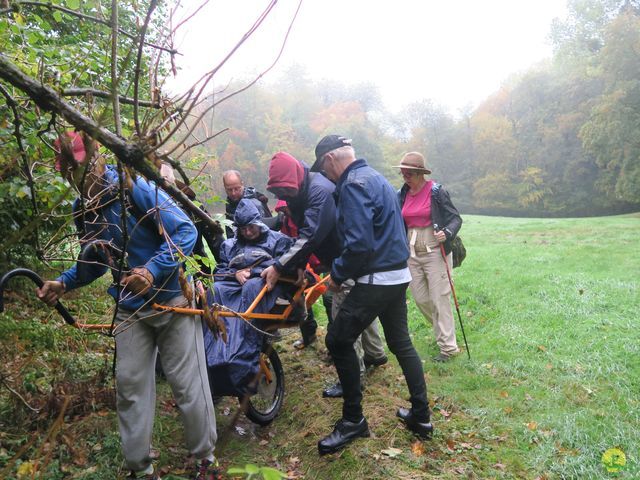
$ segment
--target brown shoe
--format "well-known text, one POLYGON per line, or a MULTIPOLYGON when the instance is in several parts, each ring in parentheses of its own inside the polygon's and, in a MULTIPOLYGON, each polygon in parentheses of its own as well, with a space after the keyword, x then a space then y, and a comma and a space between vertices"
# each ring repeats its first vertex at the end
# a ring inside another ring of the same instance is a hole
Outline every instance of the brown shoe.
POLYGON ((446 354, 441 353, 432 359, 436 362, 442 363, 447 362, 452 358, 450 355, 446 355, 446 354))

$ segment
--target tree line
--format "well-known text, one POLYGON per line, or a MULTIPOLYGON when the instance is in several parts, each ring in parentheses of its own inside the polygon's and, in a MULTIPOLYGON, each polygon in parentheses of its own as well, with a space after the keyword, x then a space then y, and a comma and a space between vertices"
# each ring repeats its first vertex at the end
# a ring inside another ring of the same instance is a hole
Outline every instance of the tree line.
POLYGON ((399 178, 389 166, 397 164, 402 153, 414 149, 425 153, 435 178, 449 188, 457 205, 463 212, 523 216, 582 216, 612 214, 639 210, 640 206, 640 5, 637 1, 574 0, 568 3, 568 18, 554 21, 551 29, 554 57, 508 80, 476 108, 452 114, 445 107, 428 98, 414 102, 395 115, 384 111, 377 87, 369 83, 351 86, 329 81, 311 82, 302 66, 292 66, 277 82, 257 86, 216 109, 212 123, 230 130, 207 144, 198 152, 198 164, 206 163, 206 171, 212 175, 214 190, 221 191, 220 172, 232 168, 242 171, 249 183, 264 189, 269 159, 277 150, 284 150, 310 164, 313 160, 313 149, 318 139, 331 132, 353 137, 357 152, 399 184, 399 178))
MULTIPOLYGON (((175 187, 164 183, 157 170, 159 161, 172 164, 183 181, 190 183, 204 202, 224 198, 220 176, 227 168, 242 171, 246 182, 264 190, 269 159, 281 149, 311 164, 315 143, 325 134, 338 133, 352 137, 358 153, 400 186, 398 172, 391 168, 407 150, 424 152, 437 180, 446 185, 462 212, 530 216, 602 215, 640 209, 640 2, 636 0, 569 0, 567 18, 552 24, 553 58, 509 79, 479 106, 453 114, 426 95, 394 115, 386 111, 375 84, 346 85, 332 81, 311 81, 302 66, 292 65, 281 79, 268 84, 257 82, 262 75, 220 88, 209 96, 216 73, 235 50, 184 94, 170 98, 162 93, 162 77, 174 72, 173 34, 182 24, 170 3, 147 1, 52 0, 47 2, 0 1, 0 186, 0 264, 5 265, 34 254, 44 261, 60 258, 59 248, 70 233, 69 201, 74 195, 53 168, 53 140, 66 129, 86 130, 123 169, 155 180, 198 215, 203 213, 175 187)), ((277 2, 272 0, 235 47, 248 39, 277 2)))

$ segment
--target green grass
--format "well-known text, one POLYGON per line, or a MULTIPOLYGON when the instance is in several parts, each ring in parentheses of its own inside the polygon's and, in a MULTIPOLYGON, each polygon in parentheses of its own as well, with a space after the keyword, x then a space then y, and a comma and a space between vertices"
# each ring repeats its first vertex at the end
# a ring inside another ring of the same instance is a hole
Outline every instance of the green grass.
MULTIPOLYGON (((443 366, 430 360, 437 352, 431 330, 413 304, 409 302, 410 330, 424 363, 436 434, 431 442, 417 442, 394 417, 396 407, 407 404, 407 390, 395 359, 369 374, 363 406, 374 436, 355 442, 340 454, 318 457, 316 443, 340 416, 341 402, 321 398, 321 389, 335 379, 335 370, 323 362, 324 345, 296 352, 290 345, 298 334, 294 329, 278 345, 286 372, 287 394, 281 414, 269 428, 255 427, 242 416, 238 425, 230 425, 238 403, 229 397, 216 406, 220 439, 217 453, 224 467, 252 464, 275 467, 295 478, 318 479, 454 478, 501 479, 614 479, 602 465, 601 456, 608 448, 617 447, 625 452, 628 464, 616 478, 640 478, 640 406, 640 336, 638 329, 640 258, 640 215, 586 219, 522 219, 467 216, 461 233, 469 254, 462 267, 453 272, 472 358, 468 362, 465 352, 443 366), (391 446, 402 451, 395 457, 384 454, 391 446)), ((23 298, 13 295, 5 302, 8 312, 0 316, 0 372, 32 405, 42 406, 41 398, 59 389, 109 372, 110 342, 60 326, 56 317, 27 295, 23 298), (35 316, 47 324, 31 321, 35 316)), ((0 385, 0 471, 25 441, 34 440, 19 461, 39 461, 46 473, 38 478, 114 479, 124 474, 114 411, 107 400, 91 389, 93 402, 66 415, 59 433, 46 443, 44 438, 54 421, 56 409, 47 410, 49 415, 34 415, 6 388, 0 385)), ((154 447, 160 451, 159 465, 177 477, 185 472, 183 438, 178 414, 171 405, 168 386, 160 382, 154 447)), ((107 316, 107 301, 95 303, 102 287, 80 293, 67 303, 78 306, 84 315, 107 316)), ((315 306, 316 315, 326 324, 320 304, 315 306)), ((458 328, 459 345, 464 344, 458 328)), ((7 474, 15 479, 15 469, 7 474)))

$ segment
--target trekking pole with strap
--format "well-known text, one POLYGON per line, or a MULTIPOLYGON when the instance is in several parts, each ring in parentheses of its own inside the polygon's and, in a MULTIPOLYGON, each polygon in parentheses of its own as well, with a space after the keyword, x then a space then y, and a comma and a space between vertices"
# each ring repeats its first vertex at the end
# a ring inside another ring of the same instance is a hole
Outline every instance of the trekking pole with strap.
MULTIPOLYGON (((447 257, 443 243, 439 243, 440 250, 441 252, 447 273, 448 279, 452 293, 458 317, 462 332, 466 350, 467 351, 468 359, 471 360, 470 352, 466 337, 466 336, 458 302, 454 286, 452 280, 451 272, 447 261, 447 257)), ((434 230, 438 231, 438 226, 434 224, 434 230)))

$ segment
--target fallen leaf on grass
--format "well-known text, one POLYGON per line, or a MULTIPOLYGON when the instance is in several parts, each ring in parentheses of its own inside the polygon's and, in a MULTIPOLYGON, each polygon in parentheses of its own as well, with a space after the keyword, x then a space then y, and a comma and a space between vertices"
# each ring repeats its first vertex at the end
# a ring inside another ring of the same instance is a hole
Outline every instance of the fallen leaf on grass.
POLYGON ((381 453, 391 458, 393 458, 401 454, 402 450, 397 448, 391 447, 390 448, 382 450, 381 453))
POLYGON ((509 415, 510 414, 514 411, 513 410, 511 407, 505 407, 503 410, 505 414, 509 415))
POLYGON ((260 446, 265 446, 269 444, 268 440, 261 440, 259 443, 260 446))
POLYGON ((418 441, 417 441, 413 443, 412 442, 411 449, 412 453, 416 456, 423 456, 425 452, 424 446, 422 442, 418 441))
POLYGON ((495 468, 501 470, 505 470, 505 465, 500 463, 497 463, 492 466, 495 468))
POLYGON ((28 461, 21 463, 17 470, 17 475, 18 479, 27 478, 25 477, 30 476, 34 474, 34 466, 32 462, 31 461, 28 461))
POLYGON ((443 409, 440 409, 439 411, 442 416, 446 418, 449 418, 451 415, 451 413, 443 409))
POLYGON ((526 424, 526 425, 529 430, 534 431, 536 430, 538 426, 537 422, 533 421, 526 424))
POLYGON ((449 438, 445 440, 448 449, 453 450, 455 449, 455 442, 451 439, 449 438))
POLYGON ((501 391, 500 394, 501 397, 504 398, 508 398, 509 396, 508 392, 506 391, 501 391))
POLYGON ((539 345, 537 348, 539 351, 544 352, 547 350, 545 346, 543 345, 539 345))

